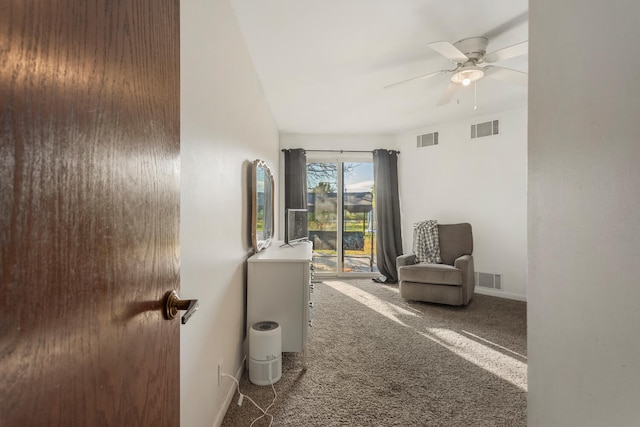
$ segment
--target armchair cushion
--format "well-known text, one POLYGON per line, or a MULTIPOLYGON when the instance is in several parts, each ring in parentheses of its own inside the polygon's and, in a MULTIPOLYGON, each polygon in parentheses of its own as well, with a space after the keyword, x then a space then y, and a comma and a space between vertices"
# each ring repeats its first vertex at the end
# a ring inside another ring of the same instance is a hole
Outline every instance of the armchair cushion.
POLYGON ((455 260, 463 255, 472 254, 473 250, 473 241, 471 225, 466 222, 461 224, 445 224, 438 225, 440 246, 440 253, 443 263, 453 265, 455 260))
POLYGON ((462 285, 462 271, 456 267, 445 264, 434 264, 420 263, 403 267, 400 271, 400 280, 421 283, 428 283, 446 285, 462 285))

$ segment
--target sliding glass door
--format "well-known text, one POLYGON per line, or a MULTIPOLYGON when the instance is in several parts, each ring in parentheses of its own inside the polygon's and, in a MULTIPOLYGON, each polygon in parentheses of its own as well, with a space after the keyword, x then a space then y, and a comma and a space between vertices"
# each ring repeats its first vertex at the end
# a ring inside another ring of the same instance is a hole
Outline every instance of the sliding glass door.
POLYGON ((329 161, 307 161, 308 207, 308 222, 309 238, 313 243, 313 262, 316 273, 338 273, 338 226, 339 222, 338 213, 337 193, 340 186, 338 171, 338 163, 329 161))
POLYGON ((375 224, 373 186, 373 167, 370 159, 355 160, 349 159, 316 159, 310 158, 307 163, 308 203, 309 238, 313 243, 313 261, 316 273, 330 275, 358 274, 367 275, 377 273, 375 245, 375 224))

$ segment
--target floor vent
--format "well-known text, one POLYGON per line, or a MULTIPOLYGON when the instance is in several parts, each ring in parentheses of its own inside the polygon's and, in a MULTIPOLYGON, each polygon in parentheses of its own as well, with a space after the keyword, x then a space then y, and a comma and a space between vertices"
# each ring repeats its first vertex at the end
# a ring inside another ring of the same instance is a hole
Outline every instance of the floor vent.
POLYGON ((418 135, 417 138, 417 147, 419 148, 429 146, 438 145, 438 132, 432 132, 434 133, 430 133, 422 135, 418 135))
POLYGON ((479 287, 494 289, 498 290, 502 290, 501 278, 500 274, 487 273, 477 272, 476 275, 477 279, 476 282, 479 287))
POLYGON ((497 135, 499 134, 500 128, 499 124, 499 120, 495 120, 471 125, 471 137, 472 139, 490 136, 497 135))

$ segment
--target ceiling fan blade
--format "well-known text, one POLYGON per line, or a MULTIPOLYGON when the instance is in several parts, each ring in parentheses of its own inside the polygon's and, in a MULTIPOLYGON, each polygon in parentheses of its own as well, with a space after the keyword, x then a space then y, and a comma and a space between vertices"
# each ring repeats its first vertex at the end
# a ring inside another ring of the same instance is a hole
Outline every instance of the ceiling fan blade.
POLYGON ((439 42, 433 42, 428 44, 428 46, 442 55, 453 61, 457 63, 462 63, 468 61, 468 57, 451 43, 444 41, 439 42))
POLYGON ((456 83, 450 82, 444 93, 442 95, 436 106, 442 106, 448 104, 451 100, 460 87, 461 85, 456 83))
POLYGON ((416 80, 425 79, 441 74, 449 72, 451 70, 443 70, 435 72, 434 72, 412 78, 402 81, 386 86, 385 85, 385 89, 386 89, 398 86, 407 83, 411 82, 416 80))
POLYGON ((485 55, 483 62, 487 63, 491 63, 500 61, 528 54, 528 41, 524 41, 519 43, 493 52, 485 55))
POLYGON ((515 28, 521 25, 528 23, 529 18, 529 14, 528 10, 526 10, 495 28, 487 33, 482 35, 489 40, 495 39, 497 38, 506 32, 515 28))
POLYGON ((483 68, 484 76, 494 79, 504 81, 526 87, 528 86, 528 74, 524 72, 519 71, 495 66, 488 66, 483 68))

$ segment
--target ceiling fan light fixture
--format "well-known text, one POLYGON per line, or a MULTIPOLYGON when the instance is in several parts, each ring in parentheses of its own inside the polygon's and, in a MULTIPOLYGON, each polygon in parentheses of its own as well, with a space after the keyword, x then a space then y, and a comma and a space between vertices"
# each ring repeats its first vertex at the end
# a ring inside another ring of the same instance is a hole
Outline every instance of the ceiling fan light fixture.
POLYGON ((451 81, 458 84, 462 84, 467 87, 470 83, 478 80, 484 76, 484 71, 480 67, 474 66, 469 66, 462 68, 451 76, 451 81))

